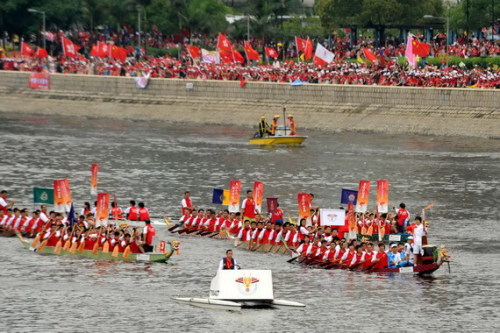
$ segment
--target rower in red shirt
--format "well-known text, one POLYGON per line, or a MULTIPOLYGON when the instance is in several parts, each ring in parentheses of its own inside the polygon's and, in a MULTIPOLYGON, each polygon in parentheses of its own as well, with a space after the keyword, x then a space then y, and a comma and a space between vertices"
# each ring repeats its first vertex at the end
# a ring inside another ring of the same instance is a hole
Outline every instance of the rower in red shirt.
POLYGON ((145 204, 143 202, 139 202, 138 207, 139 205, 139 221, 143 221, 150 220, 150 217, 149 212, 147 208, 145 208, 145 204))
POLYGON ((0 193, 0 210, 3 210, 5 216, 8 212, 8 208, 12 206, 16 202, 12 201, 9 204, 7 198, 8 197, 8 193, 6 190, 2 190, 0 193))
POLYGON ((375 258, 371 260, 373 263, 372 268, 384 268, 388 267, 388 259, 387 255, 385 251, 385 244, 381 242, 380 244, 379 242, 379 249, 375 256, 375 258))
POLYGON ((116 219, 122 219, 123 217, 123 213, 122 209, 118 206, 116 202, 112 202, 111 205, 112 209, 111 210, 111 218, 116 219))

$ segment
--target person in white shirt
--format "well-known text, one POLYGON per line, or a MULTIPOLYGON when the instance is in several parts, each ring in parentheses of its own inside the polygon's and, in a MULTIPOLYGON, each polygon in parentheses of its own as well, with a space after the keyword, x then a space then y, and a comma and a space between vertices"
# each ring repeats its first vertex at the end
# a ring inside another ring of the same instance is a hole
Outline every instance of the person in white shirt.
POLYGON ((219 270, 235 270, 239 269, 239 267, 233 257, 233 251, 230 249, 226 251, 226 257, 223 257, 220 262, 219 265, 219 270))
POLYGON ((426 230, 423 224, 422 225, 422 220, 420 216, 416 216, 418 217, 415 217, 415 221, 416 227, 414 228, 413 237, 413 244, 414 264, 417 265, 421 265, 422 263, 422 256, 423 250, 422 246, 423 246, 422 240, 425 235, 426 237, 426 230))

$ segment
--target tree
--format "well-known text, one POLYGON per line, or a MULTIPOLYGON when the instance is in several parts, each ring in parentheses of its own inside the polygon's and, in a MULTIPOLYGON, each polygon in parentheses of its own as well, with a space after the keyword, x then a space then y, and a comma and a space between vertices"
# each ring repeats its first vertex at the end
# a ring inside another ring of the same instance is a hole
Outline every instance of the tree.
POLYGON ((500 1, 482 0, 461 0, 449 10, 450 22, 452 29, 465 31, 467 33, 470 31, 476 31, 484 27, 488 27, 492 25, 492 23, 498 20, 500 13, 500 1))

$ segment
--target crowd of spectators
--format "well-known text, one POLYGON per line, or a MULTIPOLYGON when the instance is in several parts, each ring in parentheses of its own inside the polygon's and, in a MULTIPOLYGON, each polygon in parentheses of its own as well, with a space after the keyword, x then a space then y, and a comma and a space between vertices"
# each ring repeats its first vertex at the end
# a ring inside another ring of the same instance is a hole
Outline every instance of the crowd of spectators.
MULTIPOLYGON (((500 88, 500 73, 498 68, 467 68, 463 66, 442 66, 425 65, 419 68, 413 69, 396 61, 397 57, 404 56, 405 44, 394 38, 388 38, 384 45, 378 48, 374 48, 374 40, 370 38, 359 38, 356 45, 351 45, 349 37, 317 40, 334 52, 335 58, 332 63, 322 66, 318 66, 312 63, 299 61, 297 51, 293 43, 265 43, 261 40, 250 40, 253 47, 258 50, 266 46, 275 47, 281 55, 278 60, 257 64, 227 64, 205 63, 196 59, 192 60, 184 50, 177 59, 168 56, 158 57, 149 56, 144 49, 130 47, 129 56, 125 62, 109 58, 96 58, 88 56, 91 46, 98 41, 105 42, 111 41, 116 45, 126 46, 134 45, 137 41, 137 35, 132 28, 125 27, 118 32, 104 31, 92 34, 88 32, 68 32, 48 33, 47 39, 51 53, 60 55, 43 59, 22 56, 18 53, 8 54, 0 53, 0 69, 24 71, 44 71, 62 73, 126 76, 142 76, 148 74, 154 78, 184 78, 189 79, 282 82, 292 82, 298 79, 304 82, 328 84, 376 85, 431 87, 463 87, 500 88), (79 51, 82 55, 75 58, 68 58, 61 55, 59 42, 61 34, 70 38, 83 48, 79 51), (370 64, 356 61, 362 47, 370 49, 383 60, 375 64, 370 64)), ((209 49, 216 49, 217 37, 212 36, 179 34, 174 36, 164 36, 154 28, 151 32, 142 34, 141 39, 144 46, 169 49, 176 48, 188 43, 209 49)), ((500 44, 484 39, 470 39, 460 38, 448 47, 448 54, 461 57, 496 56, 500 53, 500 44)), ((444 34, 438 34, 432 39, 430 56, 441 56, 445 50, 446 44, 444 34)), ((235 48, 242 48, 244 41, 232 41, 235 48)))

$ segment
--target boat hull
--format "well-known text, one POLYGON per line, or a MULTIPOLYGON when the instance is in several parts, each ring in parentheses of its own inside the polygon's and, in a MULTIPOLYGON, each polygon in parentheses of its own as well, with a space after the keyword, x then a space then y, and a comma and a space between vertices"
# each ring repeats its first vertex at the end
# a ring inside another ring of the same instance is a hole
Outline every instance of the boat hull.
POLYGON ((84 258, 88 258, 96 260, 114 260, 136 262, 158 262, 163 263, 169 260, 173 253, 167 252, 166 254, 162 253, 130 253, 128 257, 123 257, 123 253, 119 253, 115 258, 111 252, 107 253, 104 253, 100 251, 95 255, 92 250, 77 251, 74 253, 61 249, 61 252, 58 254, 55 253, 55 247, 50 246, 46 246, 42 249, 39 252, 37 248, 31 247, 30 243, 25 240, 21 240, 24 247, 29 250, 44 255, 63 255, 84 258))
POLYGON ((276 137, 253 138, 252 137, 249 141, 250 144, 259 145, 297 145, 301 144, 305 141, 307 137, 297 136, 278 136, 276 137))

